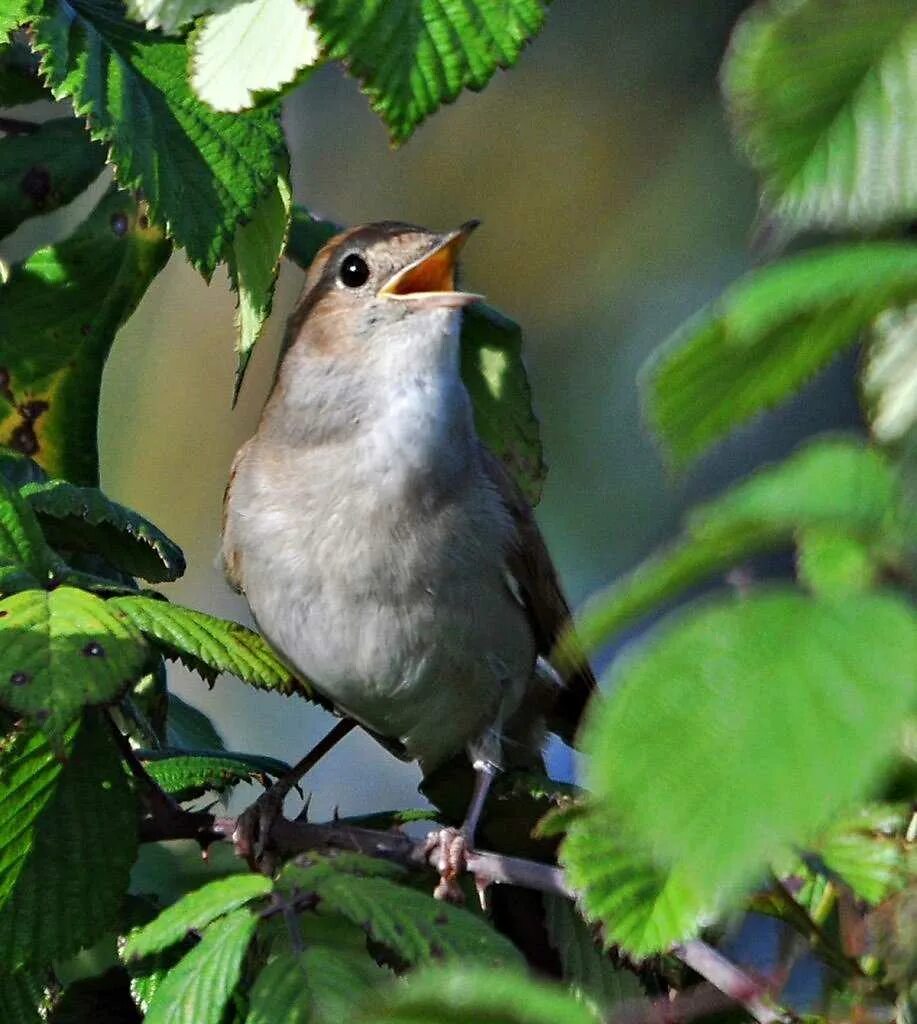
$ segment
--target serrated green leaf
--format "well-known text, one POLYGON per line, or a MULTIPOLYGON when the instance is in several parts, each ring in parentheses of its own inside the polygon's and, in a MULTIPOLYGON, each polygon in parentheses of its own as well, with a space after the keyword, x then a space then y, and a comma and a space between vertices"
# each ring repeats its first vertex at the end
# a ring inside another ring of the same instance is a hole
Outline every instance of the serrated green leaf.
POLYGON ((903 889, 917 868, 917 859, 912 849, 909 854, 903 835, 906 823, 901 812, 893 808, 876 805, 863 809, 860 813, 841 817, 820 836, 813 849, 830 871, 838 875, 861 898, 876 905, 903 889))
POLYGON ((49 734, 58 734, 72 722, 83 707, 111 703, 139 677, 150 653, 139 630, 128 620, 117 614, 110 604, 89 593, 65 585, 52 590, 27 590, 0 600, 0 706, 31 719, 49 734))
POLYGON ((917 252, 912 245, 880 242, 830 247, 801 254, 753 272, 728 289, 721 298, 678 330, 646 366, 642 384, 647 417, 673 459, 680 464, 694 457, 733 428, 788 396, 839 352, 853 344, 879 313, 891 306, 907 304, 917 298, 917 252))
POLYGON ((116 333, 135 309, 151 280, 163 266, 171 249, 160 230, 147 224, 144 209, 126 194, 112 189, 68 240, 34 253, 26 262, 13 267, 8 281, 0 287, 0 334, 4 339, 0 381, 0 443, 31 456, 49 473, 91 487, 98 483, 97 421, 102 369, 116 333))
POLYGON ((216 4, 211 0, 127 0, 127 14, 133 20, 143 22, 150 29, 160 29, 166 34, 174 34, 183 26, 187 25, 200 15, 222 4, 216 4))
POLYGON ((0 42, 12 31, 28 19, 28 0, 5 0, 4 4, 0 11, 0 42))
POLYGON ((6 966, 63 959, 94 942, 117 923, 137 848, 137 805, 123 766, 103 715, 89 711, 84 717, 63 767, 58 766, 52 791, 31 824, 27 859, 23 862, 11 893, 0 905, 0 942, 6 966))
POLYGON ((117 0, 33 0, 37 9, 32 21, 35 45, 42 56, 42 70, 56 98, 72 97, 78 115, 87 118, 92 136, 108 143, 118 180, 125 188, 142 189, 154 220, 163 225, 206 277, 214 269, 241 219, 251 216, 260 198, 276 181, 276 161, 285 148, 277 106, 235 115, 214 112, 194 97, 187 80, 188 53, 184 43, 145 31, 126 21, 117 0))
POLYGON ((234 112, 253 107, 260 97, 276 92, 298 78, 302 69, 314 67, 319 59, 319 40, 311 24, 308 10, 296 0, 242 0, 229 7, 208 15, 196 28, 192 36, 191 85, 198 97, 216 110, 234 112))
POLYGON ((67 117, 42 123, 31 133, 0 137, 0 238, 10 233, 27 218, 52 211, 76 198, 101 172, 105 164, 105 149, 91 140, 83 127, 75 118, 67 117))
MULTIPOLYGON (((530 503, 534 505, 539 499, 546 472, 538 422, 532 407, 531 391, 522 354, 522 333, 518 324, 491 307, 478 303, 463 311, 461 338, 461 375, 472 401, 477 432, 493 453, 498 456, 530 503)), ((314 218, 301 207, 295 207, 286 255, 306 270, 324 244, 341 229, 327 221, 314 218)))
POLYGON ((295 693, 314 700, 312 688, 309 682, 295 678, 259 635, 239 624, 153 598, 132 596, 115 598, 107 603, 157 644, 169 658, 179 658, 210 681, 226 671, 256 687, 274 690, 288 695, 295 693))
POLYGON ((476 916, 383 877, 368 877, 334 869, 334 861, 324 860, 308 866, 292 863, 283 868, 280 888, 317 893, 322 910, 338 913, 362 927, 370 937, 393 951, 409 963, 425 963, 449 956, 486 961, 494 965, 518 963, 519 954, 511 943, 476 916))
POLYGON ((51 1001, 45 983, 38 972, 31 969, 23 968, 15 971, 4 970, 0 972, 0 1019, 6 1024, 42 1024, 46 1020, 51 1001))
POLYGON ((466 1024, 485 1021, 489 1024, 598 1024, 600 1018, 557 985, 533 979, 518 971, 487 969, 473 965, 456 965, 419 971, 405 980, 373 994, 373 1004, 354 1019, 362 1024, 466 1024))
POLYGON ((239 979, 244 958, 258 922, 257 918, 245 909, 238 909, 219 919, 205 930, 201 942, 182 958, 159 985, 151 999, 144 1024, 220 1024, 227 1004, 239 979))
POLYGON ((837 597, 870 589, 878 579, 878 568, 868 546, 860 539, 840 529, 823 528, 806 530, 798 539, 797 572, 800 581, 815 593, 837 597))
POLYGON ((480 91, 498 68, 508 68, 516 62, 524 46, 543 26, 547 4, 542 0, 457 0, 446 5, 437 0, 314 0, 312 18, 327 57, 343 61, 368 94, 373 109, 383 118, 395 143, 406 141, 416 127, 442 104, 452 102, 464 88, 480 91))
POLYGON ((0 593, 7 594, 41 585, 47 581, 50 575, 60 569, 61 564, 46 543, 40 527, 32 511, 20 494, 0 479, 0 593))
MULTIPOLYGON (((590 651, 607 642, 616 632, 696 584, 758 552, 788 545, 801 530, 805 539, 820 531, 840 529, 865 543, 877 542, 890 527, 899 498, 899 488, 893 467, 881 453, 853 439, 831 437, 813 440, 781 463, 761 469, 720 496, 696 508, 687 516, 683 533, 671 546, 646 561, 630 574, 590 599, 577 621, 577 635, 583 650, 590 651)), ((563 656, 573 656, 566 647, 561 646, 563 656)))
POLYGON ((564 979, 574 993, 599 1011, 608 1011, 623 1000, 640 998, 646 994, 635 974, 613 963, 606 952, 602 950, 593 931, 585 922, 571 901, 563 897, 549 894, 543 897, 545 908, 545 926, 549 942, 560 957, 564 979))
POLYGON ((238 396, 246 367, 271 310, 279 263, 285 246, 290 224, 292 197, 288 180, 288 169, 284 168, 277 177, 276 183, 259 202, 250 220, 239 227, 227 252, 227 262, 231 282, 238 295, 237 324, 239 331, 237 343, 237 364, 234 388, 234 399, 238 396))
POLYGON ((152 523, 137 513, 113 501, 98 489, 75 486, 62 479, 25 484, 20 491, 41 522, 45 535, 53 545, 79 551, 104 553, 105 558, 123 572, 156 583, 174 581, 185 572, 185 558, 177 545, 152 523))
POLYGON ((166 728, 166 741, 168 746, 185 750, 198 749, 205 749, 213 751, 225 751, 224 742, 211 721, 205 714, 192 706, 173 693, 169 693, 166 728))
POLYGON ((763 177, 765 206, 787 232, 812 227, 873 230, 890 221, 911 221, 917 211, 917 120, 914 116, 917 88, 910 61, 917 42, 917 15, 910 0, 787 0, 758 5, 738 24, 723 72, 723 83, 735 130, 751 163, 763 177))
POLYGON ((138 754, 144 762, 147 771, 165 791, 181 801, 188 800, 208 790, 224 790, 239 782, 251 782, 258 776, 272 775, 277 778, 290 771, 290 766, 284 762, 262 756, 231 752, 207 751, 182 752, 165 748, 154 751, 142 751, 138 754))
POLYGON ((679 872, 704 901, 732 895, 758 873, 782 845, 808 842, 837 808, 856 802, 875 783, 893 756, 900 725, 917 694, 917 619, 908 603, 887 595, 856 595, 842 600, 812 599, 788 588, 774 588, 740 599, 712 601, 671 618, 614 667, 611 698, 595 706, 582 740, 594 793, 620 819, 625 834, 653 853, 654 860, 679 872))
POLYGON ((244 1024, 331 1024, 352 1019, 353 1006, 388 975, 367 956, 344 949, 310 946, 300 953, 285 950, 272 957, 259 975, 251 989, 248 1014, 244 1024))
POLYGON ((0 42, 0 106, 10 107, 48 98, 48 93, 42 85, 38 76, 38 60, 22 39, 15 38, 8 42, 0 42))
POLYGON ((590 807, 570 821, 558 855, 568 882, 577 894, 578 902, 587 920, 601 924, 605 946, 618 945, 632 957, 640 958, 665 951, 674 944, 693 937, 711 916, 716 903, 678 867, 671 867, 655 862, 651 854, 623 832, 619 821, 600 808, 590 807))
POLYGON ((873 325, 872 337, 862 375, 862 387, 870 415, 871 427, 876 438, 882 443, 893 443, 904 439, 917 423, 917 306, 911 306, 904 310, 889 310, 882 314, 873 325))
POLYGON ((140 959, 163 950, 185 938, 191 930, 198 931, 252 901, 271 894, 273 882, 262 875, 250 873, 229 876, 206 884, 183 897, 160 913, 153 921, 132 933, 125 945, 121 955, 126 960, 140 959))

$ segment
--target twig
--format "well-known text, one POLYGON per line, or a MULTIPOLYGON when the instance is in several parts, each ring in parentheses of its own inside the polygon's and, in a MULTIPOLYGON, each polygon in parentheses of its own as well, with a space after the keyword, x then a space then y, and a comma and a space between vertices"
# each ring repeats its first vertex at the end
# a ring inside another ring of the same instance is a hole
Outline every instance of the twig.
POLYGON ((731 998, 711 984, 702 983, 670 999, 664 997, 651 1000, 636 998, 624 1000, 615 1004, 607 1018, 609 1024, 686 1024, 690 1021, 731 1011, 735 1004, 731 998))
POLYGON ((355 720, 345 717, 337 722, 322 739, 317 742, 290 770, 284 777, 275 784, 289 790, 321 760, 331 749, 355 728, 356 724, 355 720))
POLYGON ((689 967, 737 1003, 745 1007, 746 1011, 760 1024, 773 1024, 786 1020, 787 1016, 770 1006, 761 999, 763 987, 715 949, 701 940, 691 940, 675 947, 672 952, 689 967))

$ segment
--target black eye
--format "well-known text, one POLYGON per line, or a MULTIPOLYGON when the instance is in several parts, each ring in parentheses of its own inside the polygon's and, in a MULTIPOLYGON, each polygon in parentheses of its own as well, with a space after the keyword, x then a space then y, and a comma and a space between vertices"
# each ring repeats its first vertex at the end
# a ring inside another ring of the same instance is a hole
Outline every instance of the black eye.
POLYGON ((369 277, 369 268, 365 260, 359 254, 353 253, 345 257, 340 267, 339 276, 342 283, 351 288, 357 288, 365 284, 369 277))

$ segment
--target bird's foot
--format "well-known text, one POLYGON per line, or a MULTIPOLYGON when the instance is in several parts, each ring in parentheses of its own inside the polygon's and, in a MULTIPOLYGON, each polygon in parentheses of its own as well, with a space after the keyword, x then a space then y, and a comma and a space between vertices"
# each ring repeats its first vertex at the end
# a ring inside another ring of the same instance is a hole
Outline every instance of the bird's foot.
POLYGON ((269 876, 273 875, 279 861, 271 841, 271 834, 278 821, 283 819, 283 804, 289 788, 279 783, 266 791, 238 817, 235 830, 232 837, 236 855, 245 858, 251 868, 269 876))
MULTIPOLYGON (((459 905, 465 904, 465 895, 459 883, 460 878, 469 868, 469 861, 473 851, 470 839, 465 830, 452 828, 444 828, 430 832, 427 836, 424 847, 424 854, 428 863, 441 875, 433 894, 436 899, 459 905)), ((474 876, 476 890, 482 909, 486 909, 486 890, 491 881, 474 876)))

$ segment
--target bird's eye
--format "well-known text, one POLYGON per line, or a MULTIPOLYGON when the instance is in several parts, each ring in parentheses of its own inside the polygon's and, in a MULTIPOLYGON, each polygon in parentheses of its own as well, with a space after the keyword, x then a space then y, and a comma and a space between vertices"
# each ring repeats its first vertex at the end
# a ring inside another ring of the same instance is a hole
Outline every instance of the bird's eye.
POLYGON ((369 277, 369 267, 364 258, 353 252, 345 257, 340 267, 339 276, 342 283, 346 286, 352 288, 357 288, 365 284, 369 277))

